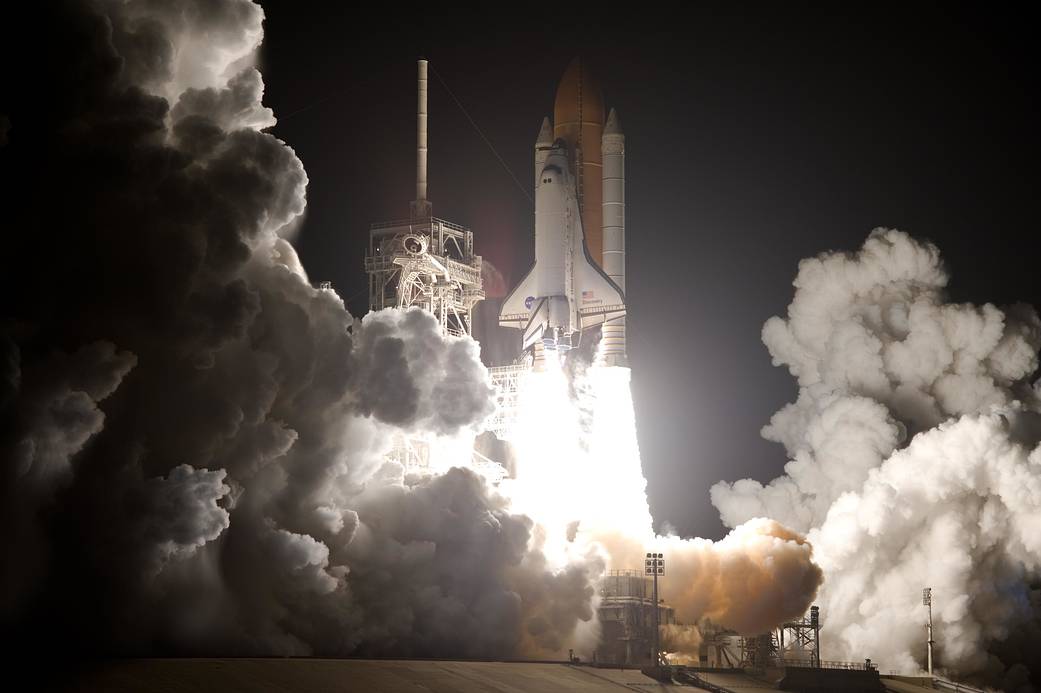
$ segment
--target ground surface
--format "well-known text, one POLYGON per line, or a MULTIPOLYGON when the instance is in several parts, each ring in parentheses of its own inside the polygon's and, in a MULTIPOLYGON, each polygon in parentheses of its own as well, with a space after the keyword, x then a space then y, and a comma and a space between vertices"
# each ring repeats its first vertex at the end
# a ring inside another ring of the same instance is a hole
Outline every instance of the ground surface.
POLYGON ((761 693, 765 690, 779 690, 776 684, 741 673, 733 673, 699 672, 698 676, 704 681, 732 693, 761 693))
MULTIPOLYGON (((207 691, 263 693, 347 693, 541 693, 549 691, 596 693, 695 691, 692 687, 661 684, 633 669, 609 669, 550 662, 477 662, 430 660, 372 660, 260 658, 121 659, 94 664, 68 674, 54 689, 79 693, 202 693, 207 691)), ((761 693, 766 690, 777 690, 781 671, 753 676, 739 671, 723 672, 698 671, 702 680, 730 693, 761 693)), ((927 679, 904 677, 881 677, 887 691, 902 693, 931 689, 927 679)))
POLYGON ((65 690, 87 693, 103 692, 110 693, 175 693, 208 691, 266 693, 297 691, 332 693, 363 691, 367 693, 540 693, 547 691, 571 691, 583 693, 618 693, 626 690, 647 691, 673 691, 682 687, 662 685, 634 670, 602 669, 557 663, 294 659, 144 659, 107 662, 79 675, 65 690))

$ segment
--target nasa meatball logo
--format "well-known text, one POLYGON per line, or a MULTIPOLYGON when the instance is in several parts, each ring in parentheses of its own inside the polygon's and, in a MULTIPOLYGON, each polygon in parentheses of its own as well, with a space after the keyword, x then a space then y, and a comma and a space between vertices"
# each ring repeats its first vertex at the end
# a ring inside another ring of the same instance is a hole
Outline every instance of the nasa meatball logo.
POLYGON ((534 301, 534 297, 532 296, 527 296, 524 302, 525 308, 530 310, 532 306, 534 301))

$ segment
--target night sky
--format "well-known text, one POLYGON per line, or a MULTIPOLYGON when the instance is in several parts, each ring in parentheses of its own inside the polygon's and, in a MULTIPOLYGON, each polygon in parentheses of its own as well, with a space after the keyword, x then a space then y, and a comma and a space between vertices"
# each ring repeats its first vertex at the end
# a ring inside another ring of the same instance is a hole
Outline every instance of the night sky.
POLYGON ((330 280, 356 316, 368 310, 363 257, 370 222, 406 217, 414 194, 415 58, 430 58, 430 189, 435 215, 471 227, 479 253, 498 267, 511 287, 531 264, 533 249, 532 148, 542 117, 551 114, 556 84, 572 56, 581 54, 600 81, 609 107, 617 108, 626 136, 628 325, 636 416, 651 506, 659 530, 667 523, 684 535, 720 537, 724 530, 707 496, 711 483, 748 476, 766 481, 781 473, 785 458, 782 446, 761 440, 758 430, 796 391, 789 373, 773 366, 759 336, 764 320, 785 311, 799 259, 827 250, 855 250, 874 226, 896 227, 936 242, 954 276, 949 291, 955 301, 1007 303, 1022 300, 1041 307, 1041 274, 1036 270, 1039 158, 1036 44, 1023 17, 973 14, 947 5, 847 14, 793 7, 737 12, 723 4, 698 6, 680 16, 659 11, 641 20, 615 11, 610 21, 559 16, 533 6, 509 8, 503 19, 431 8, 422 20, 396 7, 359 17, 351 5, 263 2, 267 18, 261 61, 268 104, 280 120, 272 132, 294 148, 309 173, 308 209, 295 244, 312 281, 330 280), (519 187, 453 101, 442 78, 518 179, 519 187))

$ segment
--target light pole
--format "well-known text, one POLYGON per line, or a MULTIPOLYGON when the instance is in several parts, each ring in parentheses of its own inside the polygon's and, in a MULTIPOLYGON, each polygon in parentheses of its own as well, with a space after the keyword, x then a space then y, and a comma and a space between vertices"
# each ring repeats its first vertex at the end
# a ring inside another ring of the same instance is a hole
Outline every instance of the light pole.
POLYGON ((645 559, 645 575, 653 575, 653 620, 654 624, 653 639, 654 647, 652 659, 654 667, 658 667, 660 663, 659 622, 658 583, 658 577, 665 575, 665 566, 663 554, 659 552, 654 553, 648 552, 645 559))
POLYGON ((927 639, 927 668, 929 676, 932 677, 933 673, 933 631, 931 607, 931 588, 925 588, 923 591, 923 604, 928 608, 927 639))

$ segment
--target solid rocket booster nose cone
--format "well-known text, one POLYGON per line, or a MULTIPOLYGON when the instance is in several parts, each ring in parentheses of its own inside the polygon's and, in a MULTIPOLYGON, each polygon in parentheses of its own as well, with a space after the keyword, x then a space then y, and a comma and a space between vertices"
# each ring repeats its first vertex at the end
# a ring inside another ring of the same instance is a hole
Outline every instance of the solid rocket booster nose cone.
POLYGON ((612 135, 616 134, 619 135, 623 134, 621 123, 614 108, 611 108, 603 131, 603 135, 612 135))
POLYGON ((536 142, 536 146, 551 146, 554 140, 553 135, 553 128, 548 116, 543 118, 543 120, 536 142))

